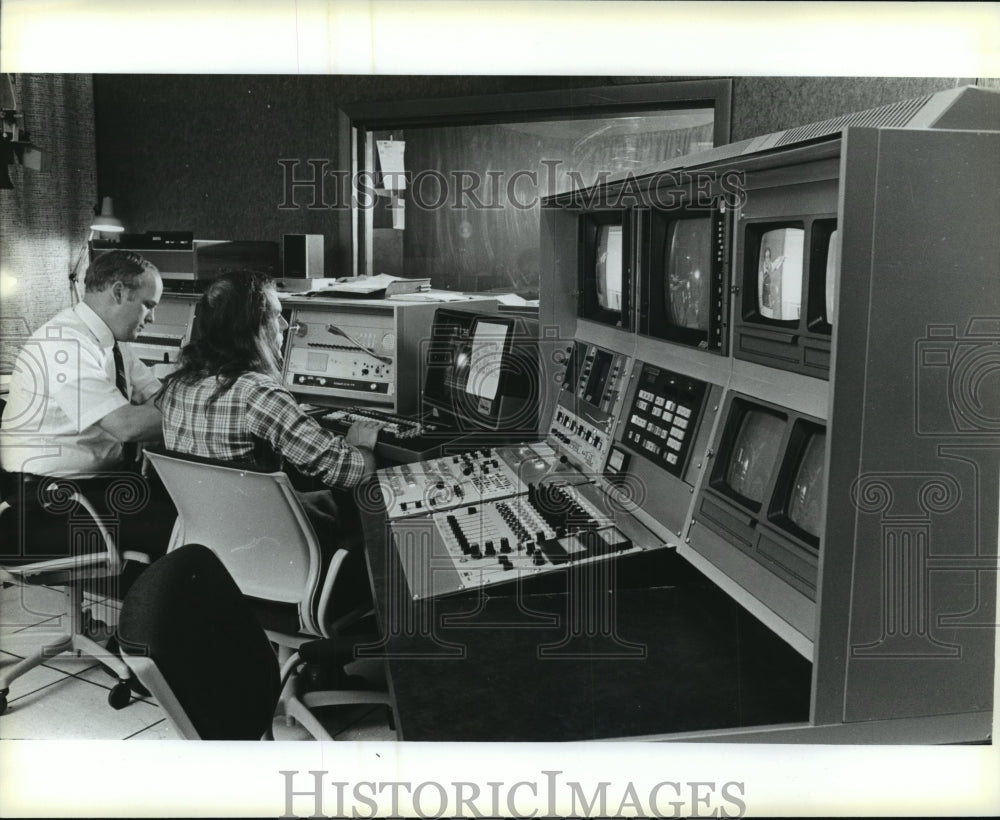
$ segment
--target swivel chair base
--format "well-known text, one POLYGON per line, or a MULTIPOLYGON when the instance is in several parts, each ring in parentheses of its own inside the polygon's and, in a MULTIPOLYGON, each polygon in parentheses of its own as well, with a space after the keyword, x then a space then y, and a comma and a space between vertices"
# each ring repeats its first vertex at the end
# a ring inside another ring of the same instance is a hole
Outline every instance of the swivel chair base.
POLYGON ((119 679, 108 695, 108 704, 116 710, 124 708, 131 701, 130 671, 128 666, 119 658, 110 653, 100 644, 86 634, 91 623, 89 614, 83 611, 83 591, 78 583, 65 588, 67 603, 66 613, 70 619, 69 629, 57 637, 50 643, 41 647, 9 669, 0 671, 0 715, 6 711, 10 684, 36 667, 65 652, 74 652, 78 655, 85 655, 93 658, 108 668, 119 679))

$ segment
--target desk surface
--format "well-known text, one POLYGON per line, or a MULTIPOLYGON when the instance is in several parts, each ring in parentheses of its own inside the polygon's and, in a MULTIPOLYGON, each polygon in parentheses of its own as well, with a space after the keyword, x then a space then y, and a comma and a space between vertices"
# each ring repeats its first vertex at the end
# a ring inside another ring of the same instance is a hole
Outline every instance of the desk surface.
POLYGON ((669 549, 635 556, 636 565, 590 564, 554 574, 547 587, 466 595, 419 602, 412 601, 381 510, 363 512, 367 556, 382 640, 361 649, 363 655, 385 658, 394 703, 397 731, 402 739, 450 741, 555 741, 612 738, 807 721, 809 709, 811 668, 806 661, 669 549))

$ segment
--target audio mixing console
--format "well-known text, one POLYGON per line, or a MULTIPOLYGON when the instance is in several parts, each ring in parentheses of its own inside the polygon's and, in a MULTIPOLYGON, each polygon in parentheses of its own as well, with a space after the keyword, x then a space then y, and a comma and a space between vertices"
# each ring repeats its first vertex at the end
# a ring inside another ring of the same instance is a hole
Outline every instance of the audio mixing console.
POLYGON ((383 470, 377 474, 391 524, 392 533, 411 595, 417 600, 536 576, 566 564, 595 560, 662 545, 661 541, 614 501, 614 497, 590 482, 547 443, 532 443, 469 452, 383 470))
POLYGON ((510 496, 525 491, 515 468, 509 464, 498 450, 485 448, 478 450, 378 470, 378 478, 388 516, 392 519, 424 514, 449 509, 465 504, 474 504, 510 496))

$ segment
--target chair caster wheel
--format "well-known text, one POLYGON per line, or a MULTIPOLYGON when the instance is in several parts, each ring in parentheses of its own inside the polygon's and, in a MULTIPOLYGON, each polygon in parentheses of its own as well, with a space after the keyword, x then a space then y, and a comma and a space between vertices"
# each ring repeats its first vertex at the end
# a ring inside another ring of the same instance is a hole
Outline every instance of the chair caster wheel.
POLYGON ((120 681, 110 691, 108 697, 108 703, 113 709, 118 710, 125 708, 130 703, 131 697, 131 690, 128 681, 120 681))
POLYGON ((0 715, 6 712, 8 704, 6 696, 9 690, 3 690, 3 692, 0 696, 0 715))

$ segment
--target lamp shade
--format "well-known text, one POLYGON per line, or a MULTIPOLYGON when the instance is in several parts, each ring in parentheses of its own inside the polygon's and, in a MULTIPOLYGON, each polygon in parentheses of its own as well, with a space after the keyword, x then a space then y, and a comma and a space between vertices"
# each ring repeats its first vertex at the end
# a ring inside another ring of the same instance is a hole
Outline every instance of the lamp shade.
POLYGON ((94 231, 106 233, 120 233, 124 231, 124 226, 122 222, 113 215, 112 197, 103 197, 102 202, 101 213, 93 219, 90 228, 94 231))

